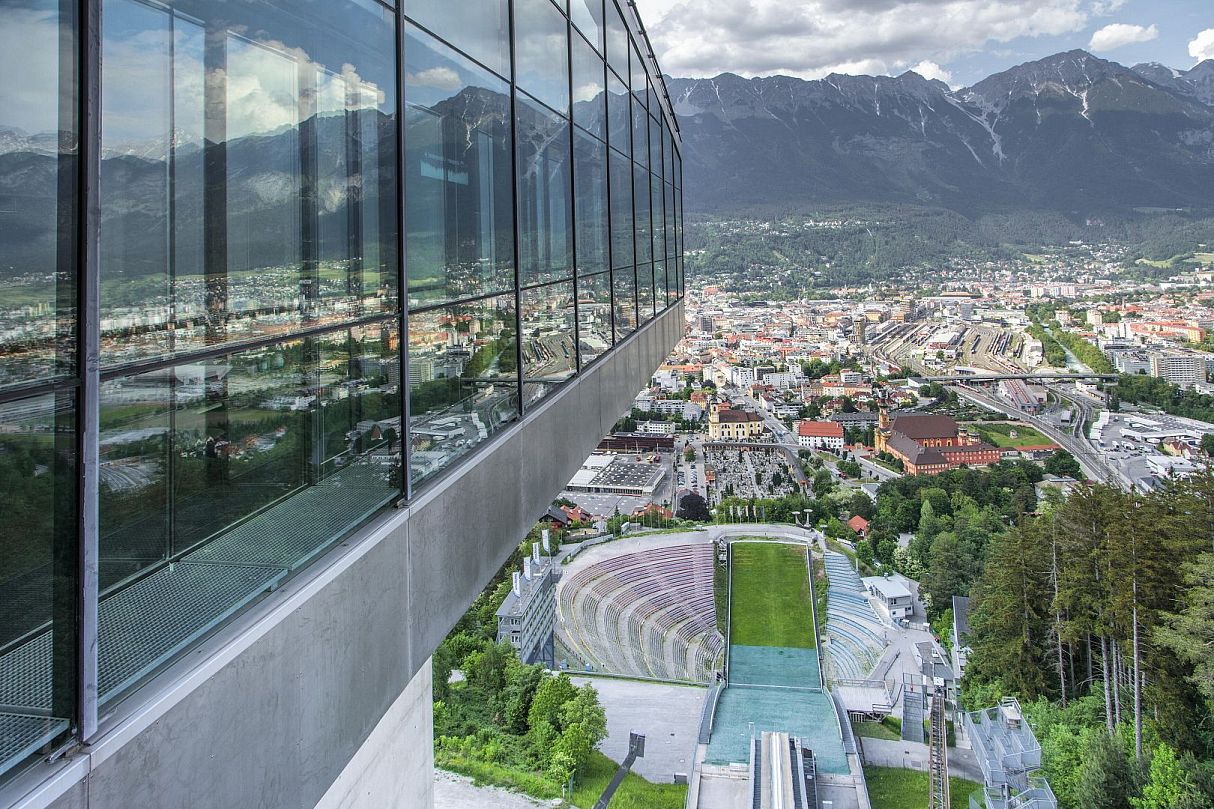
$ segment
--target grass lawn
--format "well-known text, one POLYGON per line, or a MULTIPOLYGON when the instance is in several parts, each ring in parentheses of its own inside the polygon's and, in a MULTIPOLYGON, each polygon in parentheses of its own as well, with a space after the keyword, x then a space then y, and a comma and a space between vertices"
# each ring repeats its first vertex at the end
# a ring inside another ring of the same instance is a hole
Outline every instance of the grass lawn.
POLYGON ((1193 255, 1195 260, 1204 263, 1214 263, 1214 252, 1198 252, 1193 255))
POLYGON ((975 431, 986 441, 1000 448, 1011 447, 1040 446, 1054 443, 1052 439, 1030 426, 1022 423, 994 422, 965 425, 975 431), (1010 435, 1013 430, 1018 434, 1014 438, 1010 435))
MULTIPOLYGON (((683 809, 688 789, 685 785, 652 783, 633 773, 629 773, 610 802, 611 809, 683 809)), ((581 809, 591 809, 609 783, 617 768, 617 764, 601 753, 594 752, 586 771, 580 775, 575 786, 573 804, 581 809)))
MULTIPOLYGON (((864 771, 872 809, 927 809, 928 803, 929 780, 927 772, 881 767, 866 767, 864 771)), ((968 800, 970 793, 982 785, 966 779, 950 777, 950 809, 968 809, 968 800)))
POLYGON ((867 722, 853 722, 852 725, 855 735, 866 738, 871 738, 884 740, 899 741, 901 738, 899 730, 895 729, 892 723, 865 721, 867 722))
POLYGON ((740 645, 809 648, 814 647, 810 587, 804 546, 761 542, 757 543, 735 542, 732 546, 732 576, 731 643, 740 645))

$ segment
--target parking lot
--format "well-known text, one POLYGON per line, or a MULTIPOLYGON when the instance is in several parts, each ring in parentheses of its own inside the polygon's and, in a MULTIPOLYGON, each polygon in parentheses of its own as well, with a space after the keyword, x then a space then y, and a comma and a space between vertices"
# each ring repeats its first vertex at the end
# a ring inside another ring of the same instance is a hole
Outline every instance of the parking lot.
POLYGON ((1139 484, 1145 479, 1165 475, 1170 468, 1179 473, 1190 470, 1191 464, 1183 459, 1165 454, 1160 447, 1160 440, 1173 434, 1185 440, 1182 435, 1199 436, 1205 432, 1214 432, 1214 425, 1163 414, 1141 414, 1130 412, 1112 413, 1098 440, 1093 442, 1100 453, 1120 470, 1130 483, 1139 484))

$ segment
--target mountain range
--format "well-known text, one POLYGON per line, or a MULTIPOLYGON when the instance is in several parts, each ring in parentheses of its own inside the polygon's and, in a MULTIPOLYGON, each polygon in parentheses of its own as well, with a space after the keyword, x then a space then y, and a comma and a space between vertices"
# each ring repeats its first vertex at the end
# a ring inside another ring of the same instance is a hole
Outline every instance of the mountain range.
POLYGON ((666 79, 682 134, 686 204, 689 210, 725 212, 755 206, 854 203, 913 203, 946 207, 967 213, 1028 208, 1087 213, 1149 208, 1214 208, 1214 59, 1182 72, 1152 62, 1128 67, 1076 49, 1017 66, 959 90, 909 71, 896 77, 831 75, 817 81, 780 76, 747 79, 729 73, 705 79, 666 79))

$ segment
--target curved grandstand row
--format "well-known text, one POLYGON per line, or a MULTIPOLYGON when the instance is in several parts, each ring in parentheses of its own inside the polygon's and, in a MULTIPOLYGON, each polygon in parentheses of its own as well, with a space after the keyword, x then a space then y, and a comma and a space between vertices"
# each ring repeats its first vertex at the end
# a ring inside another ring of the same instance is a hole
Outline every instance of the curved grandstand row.
POLYGON ((873 670, 885 647, 884 630, 880 618, 864 594, 862 582, 845 555, 827 551, 825 555, 825 563, 828 580, 828 601, 826 633, 830 640, 828 656, 829 674, 832 679, 865 679, 873 670))
POLYGON ((723 652, 723 640, 717 631, 713 593, 713 547, 710 542, 662 547, 623 554, 594 563, 561 577, 557 595, 557 643, 569 666, 630 675, 702 682, 711 681, 723 652))

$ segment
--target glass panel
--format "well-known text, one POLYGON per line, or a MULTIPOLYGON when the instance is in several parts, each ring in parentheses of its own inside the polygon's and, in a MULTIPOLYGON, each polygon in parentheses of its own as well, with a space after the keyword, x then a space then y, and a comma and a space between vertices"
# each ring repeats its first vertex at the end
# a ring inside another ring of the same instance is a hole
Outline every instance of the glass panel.
POLYGON ((404 13, 418 23, 502 76, 510 77, 509 28, 508 0, 460 0, 454 3, 449 0, 404 0, 404 13))
POLYGON ((671 132, 663 116, 662 121, 663 155, 662 168, 663 177, 665 182, 673 182, 673 164, 672 160, 673 150, 673 140, 671 132))
POLYGON ((642 105, 634 97, 631 106, 632 146, 632 155, 635 162, 648 172, 649 166, 649 152, 648 125, 649 119, 642 105))
POLYGON ((650 161, 649 166, 652 173, 660 175, 663 169, 662 140, 661 127, 656 118, 650 116, 648 124, 649 134, 649 141, 648 148, 650 161))
POLYGON ((612 269, 615 341, 619 342, 636 330, 637 325, 636 294, 636 279, 633 267, 623 267, 612 269))
POLYGON ((666 248, 665 253, 667 261, 673 261, 675 255, 677 238, 675 227, 675 215, 674 211, 675 197, 675 191, 672 185, 664 184, 665 194, 665 238, 666 248))
POLYGON ((406 154, 405 158, 406 252, 410 308, 511 289, 514 284, 514 244, 509 85, 429 37, 412 29, 406 34, 405 89, 406 154))
POLYGON ((573 119, 577 124, 601 138, 605 138, 606 96, 604 86, 604 67, 602 59, 591 49, 581 37, 574 36, 572 40, 573 100, 573 119))
POLYGON ((101 406, 100 495, 101 602, 99 667, 102 701, 114 698, 201 634, 295 568, 317 555, 401 491, 399 330, 387 323, 339 330, 113 380, 103 385, 101 406), (156 615, 157 599, 188 605, 188 609, 156 615))
POLYGON ((653 253, 650 208, 649 173, 639 166, 634 168, 633 175, 633 192, 635 220, 636 260, 639 265, 651 261, 653 253))
POLYGON ((628 31, 620 12, 614 0, 606 0, 606 25, 605 34, 607 57, 609 64, 618 75, 626 80, 629 75, 628 56, 630 49, 630 43, 628 31))
POLYGON ((635 99, 644 107, 647 99, 646 93, 647 85, 647 79, 645 67, 639 52, 634 45, 631 51, 632 55, 630 61, 630 88, 635 99))
POLYGON ((651 200, 651 217, 653 232, 653 256, 654 262, 665 260, 666 243, 663 185, 657 177, 651 174, 650 178, 651 200))
POLYGON ((610 156, 611 256, 613 267, 631 267, 634 262, 633 220, 632 209, 632 178, 631 163, 612 149, 610 156))
MULTIPOLYGON (((0 404, 0 561, 0 699, 5 714, 0 774, 37 752, 48 753, 47 747, 68 729, 75 710, 76 678, 76 598, 78 594, 76 520, 76 454, 73 394, 51 394, 0 404)), ((5 23, 19 23, 9 9, 0 14, 5 23)))
POLYGON ((574 287, 572 281, 524 290, 521 294, 521 343, 524 373, 524 407, 532 404, 551 392, 562 382, 570 378, 576 371, 574 287))
POLYGON ((607 88, 609 144, 626 155, 631 155, 631 106, 630 97, 625 85, 612 74, 608 74, 607 88))
POLYGON ((76 193, 74 161, 77 130, 75 96, 75 21, 70 4, 54 0, 28 0, 20 3, 0 3, 0 69, 10 80, 0 92, 0 129, 4 134, 3 152, 0 156, 0 388, 74 374, 76 193))
POLYGON ((516 105, 518 231, 520 282, 523 286, 570 277, 573 273, 572 234, 570 127, 569 122, 519 93, 516 105))
POLYGON ((678 289, 680 298, 684 295, 686 290, 684 267, 683 242, 684 214, 682 192, 676 189, 675 194, 675 232, 676 236, 675 259, 678 275, 678 289))
POLYGON ((577 271, 578 275, 597 273, 608 269, 608 242, 609 236, 607 170, 607 147, 602 143, 576 129, 574 145, 576 238, 577 271))
POLYGON ((668 290, 669 278, 668 280, 666 265, 664 261, 655 261, 654 266, 655 308, 659 312, 667 306, 670 302, 668 290))
POLYGON ((206 3, 201 0, 179 0, 169 7, 128 0, 108 0, 104 5, 100 262, 102 358, 109 365, 278 334, 297 326, 311 328, 398 310, 396 241, 395 32, 393 13, 371 0, 206 3))
POLYGON ((410 477, 415 486, 440 472, 519 416, 519 399, 515 299, 513 293, 409 315, 409 395, 410 477))
POLYGON ((611 348, 612 342, 612 323, 611 278, 610 273, 606 272, 578 279, 578 341, 581 364, 583 368, 611 348))
POLYGON ((637 266, 637 299, 639 323, 642 325, 652 319, 654 312, 654 286, 653 265, 648 263, 637 266))
POLYGON ((570 0, 570 19, 600 53, 603 51, 604 22, 603 11, 603 0, 570 0))
POLYGON ((569 115, 568 25, 566 19, 549 0, 514 0, 516 49, 515 56, 517 73, 516 85, 563 115, 569 115))

